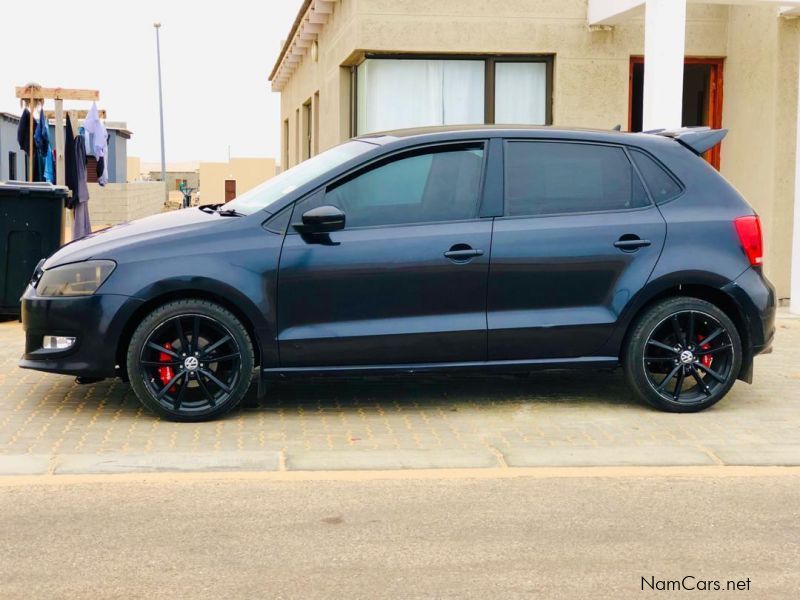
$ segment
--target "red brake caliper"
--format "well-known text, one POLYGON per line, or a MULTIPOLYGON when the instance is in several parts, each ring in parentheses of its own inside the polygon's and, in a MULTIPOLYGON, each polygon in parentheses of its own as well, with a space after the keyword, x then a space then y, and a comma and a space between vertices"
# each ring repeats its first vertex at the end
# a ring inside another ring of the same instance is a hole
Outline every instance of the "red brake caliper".
MULTIPOLYGON (((163 385, 167 385, 171 381, 174 376, 174 374, 172 366, 165 366, 161 367, 158 367, 158 371, 159 377, 163 385)), ((167 363, 172 361, 172 357, 168 353, 161 352, 159 355, 159 362, 165 362, 167 363)), ((172 350, 172 344, 168 342, 163 345, 168 350, 172 350)))
MULTIPOLYGON (((700 361, 705 367, 710 368, 713 358, 710 354, 706 354, 700 357, 700 361)), ((699 344, 700 350, 706 351, 711 348, 710 344, 699 344)), ((698 335, 698 342, 702 342, 703 338, 702 336, 698 335)))

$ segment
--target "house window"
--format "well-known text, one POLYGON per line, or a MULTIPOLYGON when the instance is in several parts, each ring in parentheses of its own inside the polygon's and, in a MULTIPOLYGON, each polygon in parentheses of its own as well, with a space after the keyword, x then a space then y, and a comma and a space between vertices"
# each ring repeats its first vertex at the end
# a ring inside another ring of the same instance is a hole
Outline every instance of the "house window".
POLYGON ((301 145, 300 116, 300 109, 298 108, 295 112, 295 142, 294 146, 295 154, 295 159, 294 164, 298 164, 301 160, 301 145))
POLYGON ((8 179, 11 180, 17 180, 17 173, 16 152, 9 151, 8 155, 8 159, 9 163, 8 174, 9 172, 8 179))
POLYGON ((290 161, 289 152, 290 145, 289 138, 289 120, 288 118, 283 121, 283 147, 282 166, 283 170, 289 169, 289 159, 290 161))
POLYGON ((552 56, 502 57, 474 56, 452 57, 402 57, 370 56, 356 68, 356 131, 358 135, 384 130, 422 126, 491 123, 544 125, 551 124, 552 56))
POLYGON ((303 117, 302 124, 302 154, 301 159, 306 160, 312 156, 312 102, 310 98, 302 105, 302 113, 303 117))
POLYGON ((547 122, 546 114, 547 64, 540 62, 498 62, 495 67, 495 109, 494 122, 504 124, 543 124, 547 122))
POLYGON ((319 104, 320 100, 319 91, 314 93, 313 110, 313 155, 319 154, 319 136, 320 132, 319 113, 320 106, 319 104))

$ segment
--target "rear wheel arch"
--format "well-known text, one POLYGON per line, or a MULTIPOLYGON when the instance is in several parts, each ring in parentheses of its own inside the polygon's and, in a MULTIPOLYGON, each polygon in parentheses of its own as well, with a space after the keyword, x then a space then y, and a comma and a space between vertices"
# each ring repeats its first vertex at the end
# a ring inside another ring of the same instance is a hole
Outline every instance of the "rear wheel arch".
POLYGON ((624 358, 623 353, 628 344, 629 339, 638 322, 652 307, 666 299, 676 297, 687 297, 700 299, 715 305, 727 315, 734 324, 742 343, 743 355, 742 368, 739 377, 749 381, 749 371, 752 360, 751 338, 747 320, 743 312, 734 299, 721 289, 704 283, 687 283, 673 285, 652 294, 640 303, 625 322, 625 331, 619 346, 620 359, 624 358))
POLYGON ((672 412, 695 412, 710 407, 727 395, 741 371, 743 356, 743 347, 736 326, 724 310, 712 302, 688 295, 683 294, 673 297, 667 296, 648 308, 632 326, 632 333, 625 342, 623 367, 626 378, 632 390, 645 402, 661 410, 672 412))

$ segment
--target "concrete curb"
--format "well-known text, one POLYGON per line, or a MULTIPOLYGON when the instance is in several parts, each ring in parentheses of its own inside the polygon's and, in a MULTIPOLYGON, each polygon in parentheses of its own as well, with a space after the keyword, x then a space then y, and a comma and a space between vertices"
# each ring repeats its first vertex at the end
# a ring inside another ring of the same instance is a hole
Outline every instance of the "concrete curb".
POLYGON ((433 451, 419 450, 345 450, 333 451, 302 451, 288 454, 286 461, 287 470, 297 471, 320 470, 375 470, 408 469, 464 468, 491 468, 501 466, 495 454, 488 450, 437 450, 433 451))
POLYGON ((142 454, 68 454, 56 455, 0 454, 0 476, 193 472, 354 471, 424 470, 447 469, 491 469, 539 467, 660 467, 723 466, 800 466, 800 444, 739 446, 622 446, 610 448, 584 447, 516 447, 502 452, 493 448, 477 450, 444 449, 440 450, 365 450, 295 451, 285 455, 280 451, 242 452, 233 451, 190 453, 171 452, 142 454))
POLYGON ((67 454, 56 457, 52 470, 52 474, 98 474, 152 472, 238 471, 278 471, 281 461, 281 452, 209 452, 207 453, 188 453, 116 454, 99 455, 77 454, 67 454))
POLYGON ((677 446, 673 447, 619 446, 620 447, 552 448, 518 448, 507 450, 504 454, 509 467, 537 467, 552 466, 556 467, 595 466, 683 466, 720 464, 707 453, 694 447, 677 446))
POLYGON ((49 473, 50 456, 44 455, 0 455, 0 475, 36 475, 45 474, 49 473))

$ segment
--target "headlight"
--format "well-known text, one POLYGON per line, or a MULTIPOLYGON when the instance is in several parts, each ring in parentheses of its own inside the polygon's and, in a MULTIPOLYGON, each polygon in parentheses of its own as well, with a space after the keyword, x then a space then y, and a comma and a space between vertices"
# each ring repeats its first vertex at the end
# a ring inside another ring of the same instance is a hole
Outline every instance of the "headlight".
POLYGON ((92 295, 112 273, 116 265, 113 261, 105 260, 92 260, 55 267, 44 271, 36 286, 37 294, 44 297, 67 296, 85 296, 92 295))

